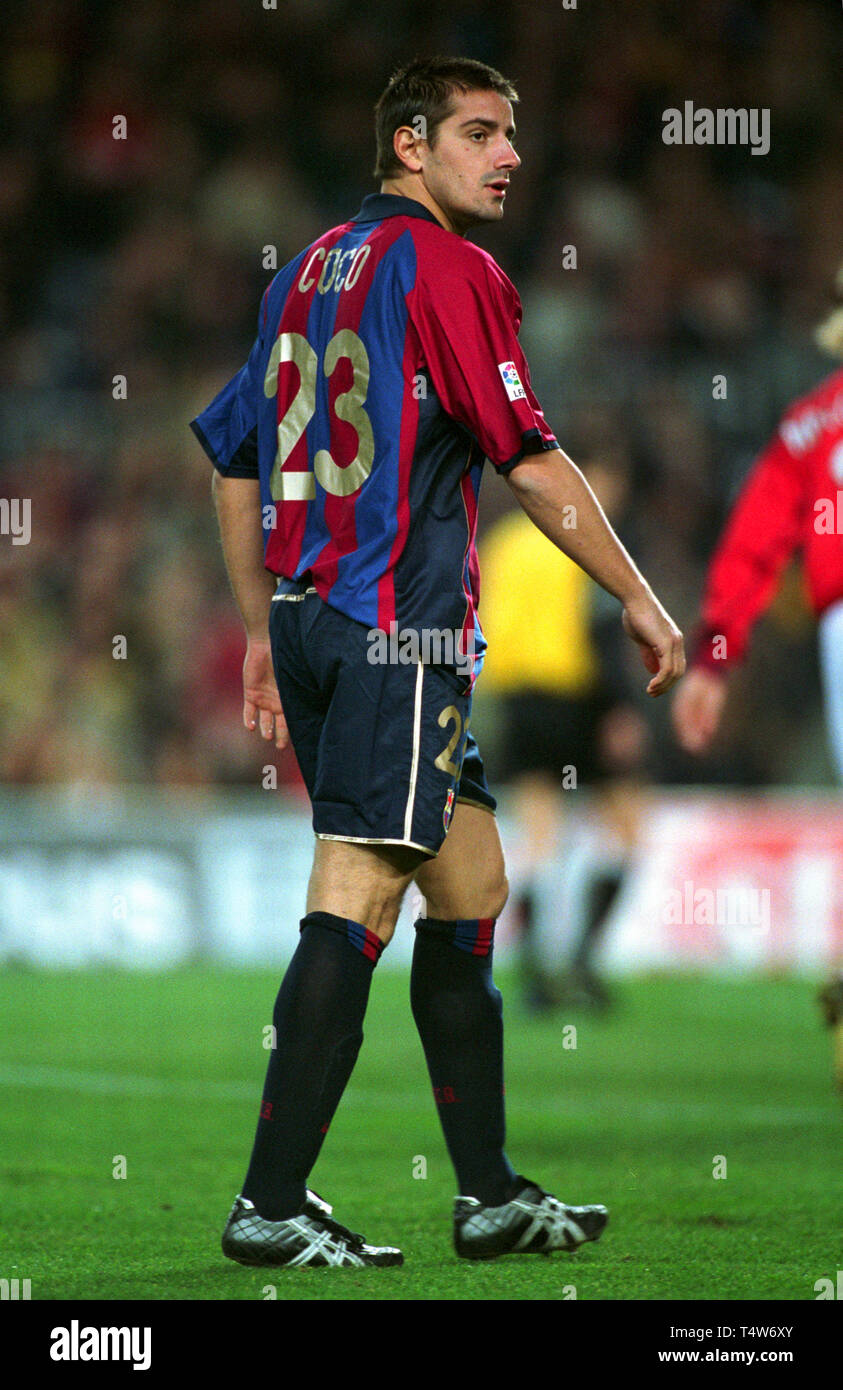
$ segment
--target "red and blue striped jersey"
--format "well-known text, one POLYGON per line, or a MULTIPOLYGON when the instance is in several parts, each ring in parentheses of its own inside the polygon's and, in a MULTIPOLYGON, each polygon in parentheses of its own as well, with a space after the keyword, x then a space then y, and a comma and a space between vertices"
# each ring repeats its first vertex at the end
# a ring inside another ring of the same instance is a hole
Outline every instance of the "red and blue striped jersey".
POLYGON ((477 618, 479 576, 475 544, 478 492, 485 459, 505 474, 527 454, 558 447, 530 387, 528 368, 518 341, 522 305, 513 286, 488 253, 446 229, 416 200, 388 194, 367 196, 357 217, 323 235, 279 272, 262 297, 258 335, 246 364, 191 426, 220 473, 260 479, 267 569, 281 578, 311 581, 324 601, 370 628, 393 630, 450 629, 479 654, 484 645, 477 618))

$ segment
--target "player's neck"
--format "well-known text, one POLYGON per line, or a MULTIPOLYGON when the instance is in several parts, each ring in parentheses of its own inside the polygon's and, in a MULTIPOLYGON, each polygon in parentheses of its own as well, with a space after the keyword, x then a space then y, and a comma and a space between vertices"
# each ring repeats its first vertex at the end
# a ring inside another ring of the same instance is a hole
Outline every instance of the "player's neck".
POLYGON ((456 226, 441 205, 435 200, 421 181, 408 178, 399 179, 387 179, 382 182, 380 191, 385 194, 390 194, 409 198, 419 202, 432 213, 445 229, 463 237, 468 229, 456 226))

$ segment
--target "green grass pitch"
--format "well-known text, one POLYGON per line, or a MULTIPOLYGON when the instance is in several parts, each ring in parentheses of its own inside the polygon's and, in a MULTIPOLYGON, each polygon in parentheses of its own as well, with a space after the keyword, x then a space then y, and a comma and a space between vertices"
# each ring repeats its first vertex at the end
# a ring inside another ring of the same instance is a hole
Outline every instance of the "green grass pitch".
POLYGON ((401 1244, 406 1264, 397 1270, 249 1270, 221 1257, 219 1233, 248 1159, 267 1055, 262 1042, 278 983, 276 971, 225 971, 200 965, 161 975, 110 972, 42 973, 13 969, 0 973, 0 1209, 3 1213, 0 1277, 31 1280, 31 1299, 261 1300, 270 1296, 298 1300, 556 1300, 763 1299, 814 1300, 814 1283, 840 1269, 842 1107, 831 1080, 831 1041, 820 1025, 812 982, 790 979, 641 978, 617 984, 617 1008, 605 1019, 569 1012, 536 1020, 522 1013, 516 979, 499 972, 507 1006, 508 1150, 517 1168, 569 1201, 605 1201, 612 1215, 604 1240, 573 1255, 523 1256, 487 1263, 457 1262, 449 1236, 454 1183, 411 1018, 406 975, 382 969, 376 974, 361 1057, 311 1180, 342 1221, 374 1241, 401 1244))

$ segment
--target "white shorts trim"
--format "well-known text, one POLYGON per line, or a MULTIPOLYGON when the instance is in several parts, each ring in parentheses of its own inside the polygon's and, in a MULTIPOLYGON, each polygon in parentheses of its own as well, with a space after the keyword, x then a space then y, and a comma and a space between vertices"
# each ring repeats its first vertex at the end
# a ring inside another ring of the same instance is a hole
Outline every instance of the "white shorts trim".
POLYGON ((439 853, 410 840, 400 839, 359 837, 315 832, 316 838, 320 840, 353 843, 365 845, 390 845, 401 846, 418 850, 433 858, 439 853))
POLYGON ((456 800, 456 804, 463 804, 468 805, 484 811, 496 818, 496 811, 486 803, 475 800, 467 796, 463 796, 457 795, 456 800))
POLYGON ((420 662, 417 667, 415 690, 413 730, 413 748, 407 804, 405 813, 404 832, 405 839, 410 842, 419 763, 423 681, 425 666, 420 662))

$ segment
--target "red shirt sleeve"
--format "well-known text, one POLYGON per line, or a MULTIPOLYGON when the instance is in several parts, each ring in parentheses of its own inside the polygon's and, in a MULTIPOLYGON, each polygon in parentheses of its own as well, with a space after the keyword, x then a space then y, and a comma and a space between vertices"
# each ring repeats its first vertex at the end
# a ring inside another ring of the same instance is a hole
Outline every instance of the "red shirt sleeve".
POLYGON ((529 370, 518 340, 522 306, 513 285, 490 258, 473 246, 462 248, 450 263, 419 261, 419 277, 407 300, 433 386, 444 410, 468 429, 497 470, 506 473, 528 453, 559 448, 530 385, 529 370))
POLYGON ((693 663, 720 672, 744 657, 753 626, 774 595, 780 574, 800 543, 806 499, 805 465, 790 452, 779 432, 756 462, 741 490, 709 568, 693 663))

